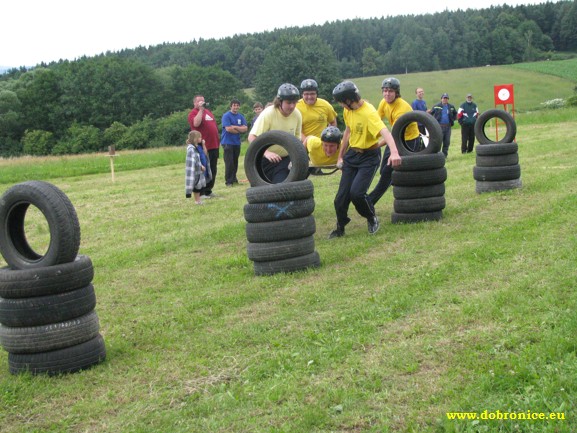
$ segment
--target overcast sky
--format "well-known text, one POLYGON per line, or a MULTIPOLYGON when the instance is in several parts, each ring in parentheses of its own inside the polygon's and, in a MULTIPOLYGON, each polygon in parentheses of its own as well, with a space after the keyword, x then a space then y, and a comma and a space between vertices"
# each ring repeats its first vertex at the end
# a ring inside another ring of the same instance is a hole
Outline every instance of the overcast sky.
POLYGON ((188 42, 201 37, 207 39, 259 32, 294 26, 303 26, 353 18, 386 17, 396 15, 414 15, 469 8, 481 9, 496 5, 540 4, 546 0, 478 0, 474 2, 464 2, 460 0, 429 1, 425 0, 403 0, 398 2, 366 0, 355 3, 317 0, 264 1, 260 0, 237 1, 223 0, 167 0, 150 2, 146 1, 136 2, 124 0, 103 0, 92 2, 77 0, 9 0, 2 3, 2 16, 0 52, 0 66, 6 67, 33 66, 41 62, 49 62, 64 59, 74 60, 84 55, 92 56, 109 51, 113 52, 128 48, 153 46, 165 42, 188 42))

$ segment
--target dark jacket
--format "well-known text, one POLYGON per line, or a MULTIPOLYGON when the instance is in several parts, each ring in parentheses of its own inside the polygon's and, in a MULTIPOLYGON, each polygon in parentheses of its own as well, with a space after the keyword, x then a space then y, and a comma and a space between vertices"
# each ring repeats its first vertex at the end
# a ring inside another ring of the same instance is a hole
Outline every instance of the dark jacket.
MULTIPOLYGON (((443 106, 442 102, 439 102, 432 107, 431 112, 431 113, 440 124, 442 114, 443 106)), ((453 105, 449 103, 447 105, 449 110, 448 112, 450 125, 453 126, 455 121, 457 117, 457 111, 453 105)))

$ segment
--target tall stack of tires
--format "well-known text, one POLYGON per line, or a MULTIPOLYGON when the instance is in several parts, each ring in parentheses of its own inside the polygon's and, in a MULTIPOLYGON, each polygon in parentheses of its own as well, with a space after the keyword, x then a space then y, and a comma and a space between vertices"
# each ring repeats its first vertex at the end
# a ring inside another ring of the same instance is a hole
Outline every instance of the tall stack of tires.
POLYGON ((484 112, 480 115, 475 125, 475 134, 479 143, 476 147, 476 164, 473 168, 473 176, 476 182, 476 193, 481 193, 518 188, 522 186, 518 152, 518 144, 514 141, 516 134, 516 124, 513 117, 506 111, 498 109, 492 109, 484 112), (486 124, 493 119, 501 120, 505 124, 506 132, 502 139, 497 141, 489 138, 485 131, 486 124))
POLYGON ((246 193, 247 203, 244 207, 244 216, 246 221, 247 251, 248 258, 253 262, 255 275, 270 275, 282 272, 291 272, 320 266, 320 257, 315 249, 314 236, 316 229, 313 213, 315 205, 313 184, 308 178, 308 156, 301 142, 294 136, 282 131, 268 131, 256 138, 248 147, 245 157, 245 171, 251 186, 246 193), (280 145, 287 150, 292 165, 289 176, 281 183, 271 184, 262 170, 262 161, 265 150, 274 144, 280 145))
POLYGON ((76 211, 67 196, 53 184, 40 181, 28 181, 13 186, 0 197, 0 252, 9 267, 0 268, 0 344, 8 352, 9 369, 12 374, 28 371, 32 374, 46 374, 51 375, 76 372, 102 362, 106 356, 104 341, 99 331, 99 320, 95 311, 96 299, 92 281, 94 274, 93 266, 89 257, 78 254, 80 243, 80 229, 76 211), (35 251, 28 241, 25 229, 25 218, 30 206, 35 206, 46 218, 50 233, 50 241, 46 253, 42 255, 35 251))
POLYGON ((435 118, 427 113, 419 111, 406 113, 399 117, 393 126, 392 134, 401 158, 401 165, 394 168, 392 175, 393 194, 394 198, 393 206, 394 210, 391 216, 392 223, 413 223, 425 221, 439 221, 442 217, 442 212, 446 205, 445 196, 445 182, 447 178, 447 171, 445 167, 445 155, 441 153, 442 133, 440 126, 435 118), (413 121, 424 125, 428 135, 422 138, 427 144, 418 151, 415 151, 406 144, 405 137, 405 130, 413 121))

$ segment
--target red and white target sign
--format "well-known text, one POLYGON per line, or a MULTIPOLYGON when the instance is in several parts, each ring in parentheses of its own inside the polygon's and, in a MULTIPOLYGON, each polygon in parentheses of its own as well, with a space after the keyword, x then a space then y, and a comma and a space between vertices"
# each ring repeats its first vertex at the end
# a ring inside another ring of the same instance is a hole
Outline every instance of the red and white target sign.
POLYGON ((513 84, 506 84, 502 85, 494 85, 494 93, 495 105, 506 104, 514 104, 514 88, 513 84))

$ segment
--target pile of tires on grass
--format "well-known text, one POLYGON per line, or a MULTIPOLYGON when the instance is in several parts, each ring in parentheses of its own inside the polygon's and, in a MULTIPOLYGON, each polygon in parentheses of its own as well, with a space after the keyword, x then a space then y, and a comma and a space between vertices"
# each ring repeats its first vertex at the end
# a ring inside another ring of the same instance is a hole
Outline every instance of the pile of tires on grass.
POLYGON ((244 207, 244 216, 246 221, 247 251, 248 258, 253 262, 255 275, 270 275, 282 272, 291 272, 320 266, 320 257, 315 249, 314 236, 316 228, 313 212, 315 207, 313 183, 308 179, 308 155, 302 143, 294 136, 282 131, 268 131, 259 136, 249 145, 245 157, 244 165, 246 174, 251 186, 246 192, 247 203, 244 207), (282 183, 271 184, 262 170, 262 160, 265 152, 271 145, 279 145, 286 149, 292 165, 289 175, 282 183))
POLYGON ((407 112, 399 117, 393 126, 392 133, 402 162, 400 166, 394 168, 392 175, 393 194, 394 198, 393 206, 394 210, 391 216, 392 223, 412 223, 426 221, 439 221, 442 217, 442 212, 446 205, 445 194, 445 182, 447 178, 447 171, 445 167, 445 155, 440 152, 442 141, 442 132, 439 124, 435 118, 427 113, 419 111, 407 112), (423 148, 416 152, 408 146, 405 140, 405 130, 413 121, 424 125, 428 135, 422 138, 424 142, 423 148))
POLYGON ((480 193, 512 189, 521 187, 521 171, 518 154, 518 144, 514 141, 516 134, 516 124, 513 117, 504 110, 492 109, 482 113, 475 124, 475 135, 479 143, 475 148, 476 152, 476 164, 473 168, 473 176, 476 182, 476 192, 480 193), (488 122, 494 119, 499 119, 504 122, 506 129, 504 137, 498 141, 489 139, 484 129, 488 122))
POLYGON ((13 374, 28 371, 32 374, 46 374, 51 375, 76 372, 102 362, 106 356, 105 343, 99 331, 99 320, 95 311, 96 299, 92 281, 94 274, 92 262, 88 256, 78 254, 80 243, 80 228, 76 212, 68 197, 58 188, 50 183, 39 181, 28 181, 13 186, 0 197, 0 252, 9 267, 0 268, 0 345, 8 352, 9 371, 13 374), (37 253, 27 240, 25 219, 30 206, 36 207, 47 220, 50 234, 50 243, 44 255, 37 253))

